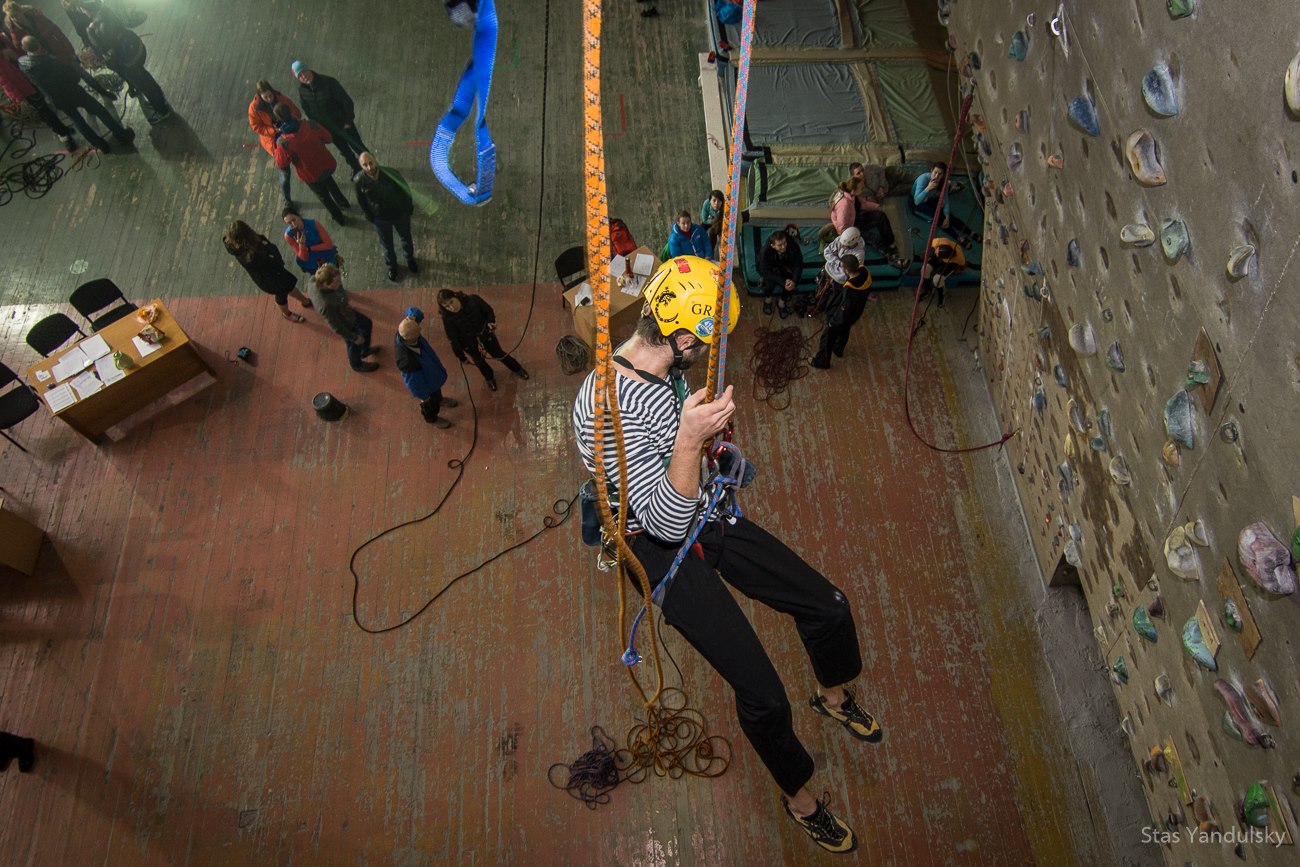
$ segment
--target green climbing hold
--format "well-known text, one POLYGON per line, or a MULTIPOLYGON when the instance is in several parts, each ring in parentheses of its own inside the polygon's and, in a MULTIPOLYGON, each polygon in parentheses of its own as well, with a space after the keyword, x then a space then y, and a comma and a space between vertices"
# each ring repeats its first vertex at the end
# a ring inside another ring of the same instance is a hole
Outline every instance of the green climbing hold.
POLYGON ((1139 604, 1134 610, 1132 616, 1132 623, 1135 629, 1141 637, 1153 643, 1157 641, 1157 633, 1145 607, 1139 604))
POLYGON ((1167 0, 1167 7, 1169 15, 1175 19, 1182 18, 1190 16, 1194 12, 1195 4, 1194 0, 1167 0))
POLYGON ((1224 599, 1223 606, 1223 615, 1224 621, 1230 631, 1237 633, 1241 633, 1244 626, 1238 607, 1233 599, 1224 599))
POLYGON ((1200 628, 1195 616, 1186 621, 1182 631, 1182 638, 1184 647, 1189 656, 1200 665, 1211 671, 1217 671, 1217 662, 1204 642, 1200 628))
POLYGON ((1251 826, 1259 828, 1267 827, 1269 823, 1269 811, 1272 805, 1270 797, 1261 784, 1257 781, 1247 789, 1243 801, 1243 813, 1245 821, 1251 826))
POLYGON ((1017 31, 1012 37, 1008 51, 1008 56, 1017 61, 1024 61, 1026 57, 1028 46, 1026 36, 1023 31, 1017 31))
POLYGON ((1297 527, 1293 534, 1290 545, 1293 561, 1300 563, 1300 527, 1297 527))
POLYGON ((1118 657, 1112 666, 1112 671, 1116 682, 1120 684, 1127 684, 1129 678, 1129 674, 1127 666, 1123 657, 1118 657))
POLYGON ((1191 243, 1186 226, 1182 221, 1173 219, 1163 221, 1160 239, 1163 253, 1170 262, 1176 262, 1186 251, 1191 243))

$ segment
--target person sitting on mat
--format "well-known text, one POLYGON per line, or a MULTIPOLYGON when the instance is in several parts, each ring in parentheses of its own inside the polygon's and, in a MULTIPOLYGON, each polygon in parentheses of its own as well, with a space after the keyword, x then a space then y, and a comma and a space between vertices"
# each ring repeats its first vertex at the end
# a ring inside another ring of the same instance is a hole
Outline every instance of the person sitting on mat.
MULTIPOLYGON (((931 222, 935 216, 939 195, 948 172, 948 165, 944 162, 936 162, 928 173, 919 174, 913 183, 912 192, 913 213, 931 222)), ((940 224, 941 228, 952 233, 963 246, 969 246, 972 241, 981 241, 982 237, 973 231, 961 220, 952 216, 950 210, 950 196, 945 196, 943 204, 943 216, 940 224)))
POLYGON ((776 304, 780 317, 784 319, 791 313, 789 302, 802 276, 804 263, 802 251, 799 243, 797 227, 790 226, 783 230, 775 232, 769 237, 759 261, 759 270, 762 278, 763 308, 764 316, 773 313, 773 296, 777 297, 776 304))

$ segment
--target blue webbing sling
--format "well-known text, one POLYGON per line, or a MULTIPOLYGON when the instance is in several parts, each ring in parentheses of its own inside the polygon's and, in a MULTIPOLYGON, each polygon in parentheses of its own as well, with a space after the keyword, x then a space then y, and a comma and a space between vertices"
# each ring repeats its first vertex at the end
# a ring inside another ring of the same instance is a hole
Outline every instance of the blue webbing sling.
POLYGON ((495 146, 486 123, 486 112, 495 58, 498 24, 494 0, 479 0, 473 43, 473 53, 460 80, 451 106, 441 120, 431 143, 430 162, 435 175, 443 186, 466 205, 483 205, 491 198, 495 174, 495 146), (477 173, 474 182, 467 185, 454 174, 449 165, 450 151, 457 132, 467 118, 477 98, 478 105, 476 127, 477 173))

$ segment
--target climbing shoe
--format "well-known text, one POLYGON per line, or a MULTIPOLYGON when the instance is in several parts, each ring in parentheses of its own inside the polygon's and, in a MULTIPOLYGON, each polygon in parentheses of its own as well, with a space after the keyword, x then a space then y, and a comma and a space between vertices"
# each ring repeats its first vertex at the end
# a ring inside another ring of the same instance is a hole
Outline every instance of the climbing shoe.
POLYGON ((852 692, 846 689, 846 698, 840 708, 833 708, 827 705, 825 698, 819 694, 814 694, 808 702, 814 710, 823 715, 839 721, 852 736, 860 740, 873 743, 881 742, 884 732, 872 715, 864 710, 858 705, 852 692))
POLYGON ((817 809, 811 816, 801 817, 791 809, 787 798, 783 794, 780 799, 786 811, 795 822, 820 846, 830 852, 840 854, 852 852, 857 848, 857 839, 852 829, 843 821, 830 812, 826 804, 828 797, 817 800, 817 809))

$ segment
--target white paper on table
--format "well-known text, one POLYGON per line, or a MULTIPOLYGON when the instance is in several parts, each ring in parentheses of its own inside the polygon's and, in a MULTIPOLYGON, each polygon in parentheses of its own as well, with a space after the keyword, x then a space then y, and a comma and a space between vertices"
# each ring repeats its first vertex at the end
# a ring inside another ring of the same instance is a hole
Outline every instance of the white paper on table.
POLYGON ((145 342, 138 336, 133 336, 132 341, 142 358, 146 357, 162 348, 160 344, 150 344, 145 342))
POLYGON ((51 379, 52 373, 48 370, 36 370, 35 373, 36 379, 40 382, 45 382, 51 379))
POLYGON ((107 386, 125 377, 125 372, 117 368, 113 358, 109 355, 95 360, 95 369, 104 385, 107 386))
POLYGON ((80 399, 84 399, 103 389, 104 385, 98 378, 93 370, 87 370, 75 378, 69 383, 80 399))
POLYGON ((91 364, 92 360, 86 356, 79 345, 74 347, 64 354, 51 370, 55 380, 61 382, 70 378, 83 370, 91 364))
POLYGON ((636 275, 620 287, 621 291, 625 294, 633 296, 639 296, 642 292, 646 279, 644 276, 636 275))
POLYGON ((578 291, 575 295, 573 300, 574 308, 591 304, 593 301, 593 294, 591 286, 588 282, 583 282, 579 287, 578 291))
POLYGON ((633 259, 632 266, 632 270, 634 274, 649 277, 653 266, 654 258, 651 254, 643 253, 637 253, 633 259))
POLYGON ((625 275, 628 269, 628 260, 623 255, 616 255, 611 258, 609 266, 609 272, 610 276, 616 279, 625 275))
POLYGON ((98 334, 96 334, 91 337, 81 342, 79 347, 86 357, 93 361, 111 353, 111 349, 103 337, 98 334))
POLYGON ((63 384, 45 392, 44 397, 52 412, 56 413, 76 403, 78 399, 69 384, 63 384))

